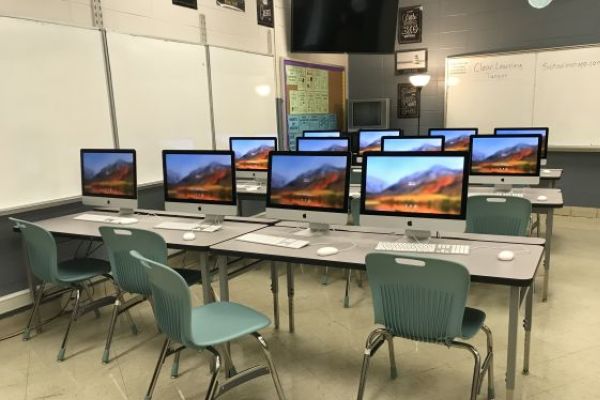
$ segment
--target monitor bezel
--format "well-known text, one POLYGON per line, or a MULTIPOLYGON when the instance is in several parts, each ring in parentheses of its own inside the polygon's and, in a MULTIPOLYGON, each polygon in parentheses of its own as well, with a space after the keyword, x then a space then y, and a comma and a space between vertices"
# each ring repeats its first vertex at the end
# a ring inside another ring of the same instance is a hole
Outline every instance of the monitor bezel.
POLYGON ((325 129, 321 130, 304 130, 301 137, 306 137, 308 138, 305 133, 337 133, 337 136, 329 136, 325 137, 321 136, 317 137, 309 137, 312 138, 338 138, 342 137, 342 131, 338 129, 325 129))
MULTIPOLYGON (((347 145, 347 152, 351 151, 350 145, 351 146, 349 137, 343 137, 339 136, 341 137, 296 137, 296 147, 297 151, 295 152, 299 152, 304 151, 314 153, 313 151, 301 150, 297 150, 299 149, 299 145, 302 140, 314 140, 318 141, 335 140, 342 140, 346 141, 347 145)), ((329 153, 331 152, 327 152, 325 153, 329 153)))
MULTIPOLYGON (((549 127, 529 127, 525 128, 513 127, 501 127, 497 128, 494 128, 494 136, 514 136, 517 134, 498 134, 497 131, 511 131, 509 130, 518 131, 524 131, 543 130, 547 133, 544 135, 542 135, 542 140, 543 138, 542 145, 543 145, 541 155, 541 159, 547 159, 548 157, 549 132, 549 127)), ((537 133, 531 133, 537 135, 537 133)))
POLYGON ((343 214, 348 214, 350 202, 349 198, 350 182, 351 160, 351 152, 325 152, 321 151, 317 152, 303 151, 279 151, 277 152, 272 152, 269 156, 269 168, 267 181, 266 204, 266 209, 276 209, 315 212, 343 214), (347 158, 344 194, 344 205, 343 209, 312 207, 300 207, 293 205, 284 205, 273 203, 271 201, 272 162, 274 156, 293 156, 297 157, 301 156, 316 157, 321 157, 325 156, 330 157, 338 157, 342 156, 347 158))
POLYGON ((137 155, 135 149, 80 149, 80 167, 81 189, 82 197, 93 198, 119 199, 130 200, 137 200, 138 198, 137 164, 137 155), (129 154, 133 154, 133 172, 134 194, 130 196, 128 195, 124 196, 99 194, 89 194, 84 191, 85 184, 84 173, 84 153, 108 153, 129 154))
POLYGON ((471 136, 470 142, 469 175, 475 177, 490 177, 499 178, 503 181, 512 178, 539 178, 541 171, 541 135, 537 134, 532 134, 528 135, 522 134, 524 135, 487 135, 471 136), (473 153, 473 139, 482 140, 496 139, 503 136, 514 138, 516 137, 531 138, 538 138, 538 151, 536 167, 536 172, 532 173, 519 174, 497 173, 485 173, 473 172, 473 163, 472 159, 473 153))
POLYGON ((399 129, 361 129, 358 131, 357 140, 357 151, 356 155, 360 157, 364 155, 364 154, 361 149, 361 137, 362 133, 377 132, 399 132, 398 136, 392 135, 382 135, 382 139, 383 141, 383 137, 403 137, 404 132, 403 129, 397 128, 399 129))
POLYGON ((229 150, 234 153, 234 162, 236 171, 245 172, 262 172, 266 173, 268 170, 268 164, 266 169, 247 168, 241 169, 237 167, 237 163, 235 157, 235 153, 233 149, 233 141, 236 140, 274 140, 274 150, 272 151, 277 151, 278 142, 276 137, 229 137, 229 150))
POLYGON ((193 204, 204 205, 202 204, 210 205, 237 206, 237 187, 236 180, 235 155, 233 151, 217 150, 163 150, 162 153, 163 179, 163 191, 165 203, 193 204), (172 154, 199 155, 230 155, 232 163, 232 201, 213 201, 205 200, 183 199, 177 199, 169 197, 168 193, 167 176, 167 167, 166 163, 167 155, 172 154))
POLYGON ((466 220, 469 180, 469 166, 470 157, 469 152, 445 152, 439 151, 437 152, 367 152, 363 158, 363 170, 361 182, 361 189, 360 212, 361 215, 381 217, 397 217, 418 219, 422 218, 427 219, 457 220, 462 221, 466 220), (366 192, 366 182, 368 174, 368 159, 376 157, 441 157, 445 158, 452 157, 463 157, 463 182, 461 202, 461 213, 456 215, 444 214, 413 213, 401 212, 388 212, 367 210, 365 204, 367 199, 366 192))
MULTIPOLYGON (((387 140, 413 140, 418 139, 416 140, 429 139, 441 139, 441 151, 445 151, 445 137, 440 135, 435 135, 433 136, 402 136, 398 137, 394 136, 387 136, 382 138, 382 152, 386 152, 389 153, 395 150, 385 151, 385 144, 387 140)), ((431 151, 427 153, 434 152, 431 151)))

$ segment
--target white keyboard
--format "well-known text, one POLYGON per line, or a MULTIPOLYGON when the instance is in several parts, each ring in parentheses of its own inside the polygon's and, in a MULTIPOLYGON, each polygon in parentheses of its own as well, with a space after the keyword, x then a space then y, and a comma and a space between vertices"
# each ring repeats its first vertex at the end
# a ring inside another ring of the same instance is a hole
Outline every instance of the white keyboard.
POLYGON ((213 232, 217 231, 223 227, 220 225, 214 225, 194 223, 170 222, 168 221, 157 224, 154 228, 159 229, 171 230, 184 231, 209 232, 213 232))
POLYGON ((470 252, 470 246, 466 245, 444 244, 416 243, 396 242, 379 242, 377 245, 375 250, 385 251, 404 252, 418 253, 441 254, 464 255, 468 255, 470 252))
POLYGON ((252 233, 250 233, 239 237, 235 239, 238 240, 252 243, 261 244, 297 249, 307 246, 310 243, 307 241, 299 240, 288 238, 252 233))
POLYGON ((492 192, 490 193, 468 193, 469 197, 474 196, 487 196, 510 197, 514 197, 523 198, 524 194, 523 193, 505 192, 492 192))
POLYGON ((92 214, 84 214, 74 217, 75 220, 85 221, 89 222, 108 223, 122 225, 128 225, 137 223, 139 219, 128 217, 123 217, 102 215, 92 214))

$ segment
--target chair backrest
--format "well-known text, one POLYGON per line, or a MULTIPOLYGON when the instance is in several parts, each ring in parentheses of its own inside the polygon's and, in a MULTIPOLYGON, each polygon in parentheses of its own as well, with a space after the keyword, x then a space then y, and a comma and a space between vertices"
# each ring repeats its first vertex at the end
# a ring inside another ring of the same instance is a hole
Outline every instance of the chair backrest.
POLYGON ((392 254, 370 253, 366 259, 368 281, 372 291, 375 322, 384 325, 395 336, 426 342, 444 343, 448 344, 462 333, 462 323, 470 281, 470 275, 464 266, 448 261, 414 257, 406 258, 392 254))
POLYGON ((40 280, 51 283, 58 283, 58 263, 56 242, 51 233, 39 226, 30 222, 14 218, 9 218, 21 232, 24 242, 30 268, 33 274, 40 280))
POLYGON ((184 345, 189 346, 193 344, 191 340, 191 296, 188 287, 185 281, 177 272, 163 264, 156 262, 144 257, 138 252, 134 250, 129 253, 142 264, 147 270, 151 287, 155 318, 161 331, 166 334, 169 338, 184 345))
POLYGON ((159 235, 153 232, 145 230, 119 227, 104 226, 99 228, 108 253, 112 274, 116 282, 122 290, 132 293, 137 293, 145 295, 151 295, 151 290, 146 268, 141 265, 139 261, 131 256, 130 251, 136 250, 145 257, 156 262, 163 264, 167 264, 167 247, 163 238, 159 235))
POLYGON ((524 198, 512 197, 475 196, 468 198, 467 209, 467 232, 472 233, 518 236, 528 236, 528 228, 532 210, 532 206, 530 201, 524 198))

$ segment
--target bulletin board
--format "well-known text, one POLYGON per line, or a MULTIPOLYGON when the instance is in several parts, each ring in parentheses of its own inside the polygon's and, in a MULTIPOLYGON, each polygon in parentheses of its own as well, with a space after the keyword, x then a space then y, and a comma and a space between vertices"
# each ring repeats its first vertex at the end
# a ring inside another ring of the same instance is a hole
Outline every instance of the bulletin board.
POLYGON ((295 150, 296 144, 296 137, 301 136, 304 130, 329 130, 333 129, 346 130, 346 92, 345 69, 341 66, 322 65, 291 60, 283 60, 283 67, 285 95, 286 140, 289 150, 295 150))

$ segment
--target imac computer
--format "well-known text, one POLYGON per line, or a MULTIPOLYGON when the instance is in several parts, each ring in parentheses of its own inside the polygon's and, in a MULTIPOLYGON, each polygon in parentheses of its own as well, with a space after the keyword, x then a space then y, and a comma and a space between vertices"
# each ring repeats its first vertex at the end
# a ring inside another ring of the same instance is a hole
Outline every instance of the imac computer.
POLYGON ((273 152, 270 156, 267 192, 266 213, 267 218, 308 222, 310 227, 297 235, 310 236, 328 233, 330 224, 344 225, 347 223, 349 206, 349 181, 351 158, 350 152, 273 152))
POLYGON ((383 137, 382 142, 382 151, 387 152, 393 151, 398 152, 421 152, 444 151, 444 136, 430 136, 428 137, 383 137))
POLYGON ((401 228, 409 238, 426 239, 430 237, 432 231, 464 232, 466 228, 466 208, 468 184, 468 152, 381 152, 366 154, 363 164, 361 207, 361 225, 389 228, 401 228))
POLYGON ((445 139, 444 144, 445 151, 469 151, 470 137, 478 134, 478 128, 445 128, 441 129, 429 129, 429 136, 444 136, 445 139))
POLYGON ((308 151, 313 152, 317 151, 324 152, 330 152, 335 151, 340 152, 350 152, 350 143, 349 138, 332 138, 322 137, 318 138, 316 137, 312 138, 306 137, 297 137, 296 143, 297 141, 296 149, 299 151, 308 151))
POLYGON ((488 135, 484 136, 472 136, 471 141, 471 155, 470 182, 477 184, 494 184, 497 191, 510 191, 513 185, 538 185, 540 180, 541 135, 517 135, 501 136, 488 135))
POLYGON ((163 167, 165 206, 166 211, 172 211, 205 214, 205 220, 210 224, 218 225, 222 223, 224 216, 237 215, 234 155, 232 151, 178 151, 164 150, 162 154, 163 160, 163 167))
POLYGON ((390 99, 382 98, 377 99, 371 99, 349 100, 349 114, 348 129, 351 131, 355 131, 363 129, 388 129, 390 118, 390 99))
POLYGON ((494 132, 495 135, 512 135, 533 134, 537 134, 542 135, 541 164, 543 166, 547 165, 548 151, 549 128, 496 128, 494 132))
POLYGON ((260 184, 266 183, 268 167, 268 157, 269 153, 277 150, 277 139, 273 137, 230 137, 229 141, 230 145, 230 150, 235 154, 235 161, 236 177, 239 179, 246 179, 253 180, 260 184))
POLYGON ((324 138, 333 137, 340 137, 341 135, 341 131, 337 130, 322 130, 318 131, 307 130, 303 131, 303 137, 310 138, 319 138, 326 137, 324 138))
POLYGON ((395 130, 360 130, 358 133, 358 154, 356 158, 356 163, 362 163, 362 157, 363 153, 375 151, 377 152, 382 150, 382 138, 388 136, 392 137, 395 136, 397 137, 402 136, 402 130, 397 129, 395 130))
POLYGON ((82 198, 83 205, 117 207, 122 215, 133 214, 133 210, 137 207, 137 188, 136 155, 135 150, 100 149, 81 149, 80 154, 82 198))

